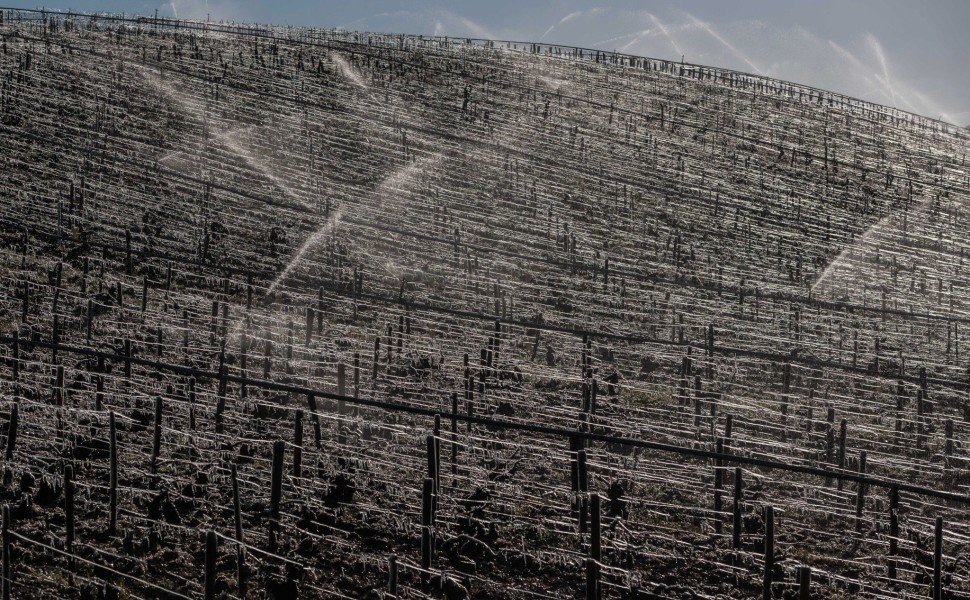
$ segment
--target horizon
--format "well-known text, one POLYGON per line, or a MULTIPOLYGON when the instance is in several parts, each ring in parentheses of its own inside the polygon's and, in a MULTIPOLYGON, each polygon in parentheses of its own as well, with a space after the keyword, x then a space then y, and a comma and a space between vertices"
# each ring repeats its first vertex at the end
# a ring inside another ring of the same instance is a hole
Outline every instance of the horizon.
POLYGON ((66 11, 119 13, 201 20, 248 22, 403 34, 482 38, 558 44, 735 70, 810 86, 970 128, 970 79, 961 76, 970 54, 970 44, 961 32, 970 19, 970 3, 947 0, 920 7, 900 0, 866 0, 845 5, 834 0, 779 5, 761 0, 745 0, 729 7, 717 2, 694 0, 682 3, 621 1, 592 7, 573 0, 541 5, 522 5, 506 0, 498 0, 487 7, 467 2, 446 3, 367 0, 349 6, 332 2, 315 3, 304 0, 279 5, 260 0, 129 2, 117 0, 83 0, 52 7, 29 2, 8 2, 10 8, 42 8, 66 11))

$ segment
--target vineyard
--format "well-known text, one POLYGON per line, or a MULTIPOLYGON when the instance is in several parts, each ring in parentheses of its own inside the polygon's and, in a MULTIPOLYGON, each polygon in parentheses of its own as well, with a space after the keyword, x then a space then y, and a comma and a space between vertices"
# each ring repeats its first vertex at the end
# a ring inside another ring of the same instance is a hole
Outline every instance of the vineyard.
POLYGON ((734 71, 556 45, 4 9, 0 11, 0 423, 2 598, 128 599, 133 598, 558 598, 613 599, 818 598, 970 598, 970 345, 960 339, 970 328, 970 132, 945 123, 813 88, 734 71))

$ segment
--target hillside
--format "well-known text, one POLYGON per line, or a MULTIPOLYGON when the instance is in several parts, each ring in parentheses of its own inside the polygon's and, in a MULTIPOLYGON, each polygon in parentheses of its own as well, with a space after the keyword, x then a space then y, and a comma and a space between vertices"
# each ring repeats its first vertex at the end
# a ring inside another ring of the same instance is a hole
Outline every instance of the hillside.
POLYGON ((932 597, 935 527, 942 532, 938 577, 942 598, 968 598, 970 361, 960 331, 970 329, 968 130, 805 86, 718 69, 559 46, 3 10, 0 98, 0 278, 0 429, 6 451, 0 502, 10 505, 10 591, 14 598, 383 597, 394 555, 399 598, 751 598, 767 587, 775 598, 795 598, 800 567, 812 567, 812 598, 932 597), (205 534, 217 534, 216 580, 205 590, 205 534))

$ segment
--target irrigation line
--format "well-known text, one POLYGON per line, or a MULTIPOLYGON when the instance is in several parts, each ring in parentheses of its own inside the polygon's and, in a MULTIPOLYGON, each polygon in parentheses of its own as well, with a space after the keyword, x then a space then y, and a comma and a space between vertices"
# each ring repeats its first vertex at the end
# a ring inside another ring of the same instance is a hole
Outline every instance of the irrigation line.
MULTIPOLYGON (((785 292, 763 292, 760 297, 770 300, 789 302, 806 306, 874 315, 891 315, 919 320, 970 323, 970 317, 958 317, 888 308, 858 305, 845 302, 823 300, 809 296, 798 296, 785 292)), ((737 295, 742 288, 729 284, 693 283, 689 281, 675 281, 657 274, 642 274, 615 268, 611 270, 615 276, 624 276, 632 281, 669 285, 682 288, 691 288, 737 295)), ((209 182, 165 168, 158 170, 176 178, 200 184, 209 184, 215 189, 229 192, 248 199, 309 214, 310 211, 289 205, 283 205, 267 197, 230 186, 209 182)), ((206 266, 233 274, 267 276, 270 272, 263 270, 250 270, 242 268, 217 265, 175 255, 156 253, 150 257, 190 263, 200 266, 206 266)), ((564 266, 561 261, 506 251, 485 245, 465 244, 464 245, 482 253, 489 253, 557 266, 564 266)), ((365 223, 352 217, 344 217, 345 221, 365 225, 377 229, 428 241, 438 241, 447 245, 453 242, 449 239, 410 232, 384 224, 370 222, 365 223)), ((75 145, 22 130, 0 125, 0 132, 70 149, 77 149, 75 145)), ((118 162, 124 162, 148 168, 148 164, 129 158, 122 161, 118 155, 110 155, 118 162)), ((576 268, 588 272, 598 269, 594 264, 577 262, 576 268)), ((11 222, 10 227, 31 230, 41 233, 37 227, 11 222)), ((101 247, 120 251, 123 246, 100 243, 101 247)), ((56 238, 55 234, 42 232, 46 238, 56 238)), ((92 248, 98 244, 89 241, 88 245, 92 248)), ((473 143, 477 141, 464 138, 458 138, 473 143)))
MULTIPOLYGON (((854 313, 865 313, 878 316, 889 315, 907 318, 932 320, 948 322, 970 323, 970 317, 959 317, 930 313, 921 313, 899 309, 860 305, 844 302, 827 300, 806 296, 795 295, 787 292, 769 292, 760 292, 761 299, 792 303, 812 307, 848 311, 854 313)), ((694 283, 688 280, 675 280, 656 273, 639 273, 614 267, 611 263, 610 270, 611 278, 625 278, 635 282, 657 284, 675 288, 690 288, 722 293, 730 297, 736 296, 742 291, 742 287, 731 284, 707 283, 694 283)), ((508 251, 486 245, 479 245, 462 242, 463 246, 484 254, 494 254, 510 258, 515 258, 555 266, 572 268, 572 263, 539 257, 534 254, 525 254, 508 251)), ((394 227, 385 223, 369 222, 345 215, 343 221, 373 228, 379 231, 394 233, 403 236, 429 241, 435 241, 452 246, 453 240, 445 237, 422 234, 394 227)), ((592 272, 602 270, 594 264, 576 261, 575 268, 584 272, 592 272)), ((754 293, 746 292, 745 296, 756 297, 754 293)))
MULTIPOLYGON (((898 490, 970 505, 970 496, 920 486, 906 482, 861 475, 855 472, 792 464, 754 457, 723 453, 705 449, 684 447, 666 443, 620 437, 604 434, 461 414, 443 413, 439 410, 395 402, 353 397, 301 386, 226 374, 224 380, 273 391, 305 395, 387 410, 432 417, 436 415, 463 422, 505 429, 523 431, 564 438, 577 438, 592 441, 646 449, 705 459, 713 459, 728 463, 754 466, 847 481, 889 489, 895 486, 898 490)), ((177 365, 39 340, 28 342, 21 339, 21 343, 77 354, 120 361, 127 361, 159 371, 167 371, 182 375, 219 379, 219 372, 177 365)), ((13 336, 0 336, 0 343, 13 343, 13 336)), ((310 414, 325 415, 321 410, 310 414)))
MULTIPOLYGON (((262 90, 255 90, 236 85, 222 83, 226 88, 244 92, 258 92, 261 96, 294 103, 303 107, 312 107, 337 113, 351 114, 353 111, 306 100, 301 97, 291 97, 262 90)), ((417 65, 402 59, 393 60, 387 56, 359 50, 350 50, 355 54, 424 70, 467 79, 471 76, 440 67, 435 67, 427 64, 417 65)), ((493 146, 489 143, 448 134, 409 123, 399 122, 390 126, 428 135, 466 141, 483 146, 493 146)), ((719 130, 717 134, 772 150, 785 150, 786 146, 727 130, 719 130)), ((597 108, 610 108, 618 113, 643 118, 643 113, 620 107, 615 107, 579 96, 571 96, 560 92, 557 97, 581 103, 597 108)), ((207 78, 177 67, 172 67, 153 60, 141 64, 211 84, 207 78)), ((348 50, 345 48, 334 48, 334 44, 342 44, 357 48, 374 48, 362 43, 336 39, 321 43, 298 42, 302 45, 316 46, 330 50, 348 50)), ((931 189, 959 192, 963 189, 937 182, 907 177, 906 179, 931 189)), ((91 48, 84 48, 60 41, 55 41, 59 46, 105 58, 111 58, 91 48)), ((827 157, 828 162, 841 168, 867 170, 854 162, 849 162, 827 157)), ((536 157, 515 148, 503 148, 507 153, 533 159, 545 164, 553 162, 549 160, 541 161, 536 157)), ((708 129, 707 125, 680 120, 676 124, 700 131, 708 129)), ((615 175, 611 180, 630 185, 639 185, 635 179, 615 175)), ((536 88, 508 81, 507 87, 535 92, 536 88)), ((800 148, 801 155, 820 161, 823 157, 800 148)), ((48 39, 19 34, 22 39, 48 43, 48 39)), ((357 116, 363 120, 383 124, 383 120, 372 117, 357 116)), ((401 52, 401 50, 388 46, 377 46, 390 52, 401 52)), ((294 45, 296 40, 272 38, 294 45)), ((595 176, 595 169, 589 169, 587 173, 595 176)), ((458 109, 449 109, 456 113, 458 109)))
POLYGON ((162 592, 162 597, 171 598, 176 598, 184 600, 193 600, 192 598, 162 587, 132 575, 118 571, 102 563, 97 563, 84 558, 76 554, 68 552, 32 539, 11 529, 9 529, 9 534, 19 539, 42 548, 46 551, 50 551, 80 562, 87 564, 99 572, 107 572, 119 577, 131 580, 155 590, 162 592))
MULTIPOLYGON (((757 74, 727 68, 666 60, 578 46, 510 40, 467 37, 450 37, 429 35, 397 34, 382 32, 354 32, 323 28, 309 28, 310 33, 325 34, 320 38, 328 43, 335 42, 364 47, 373 47, 373 45, 348 40, 351 35, 400 40, 407 38, 424 42, 437 42, 440 48, 457 40, 480 43, 485 50, 496 44, 521 45, 523 54, 537 54, 525 51, 525 47, 557 49, 565 52, 556 58, 579 62, 603 56, 605 65, 607 56, 619 60, 652 62, 669 69, 680 67, 700 73, 707 72, 722 76, 729 75, 747 78, 754 84, 760 82, 773 85, 773 89, 795 92, 810 92, 820 96, 826 94, 833 100, 892 118, 894 113, 914 120, 921 120, 946 129, 959 127, 951 123, 895 107, 889 107, 844 94, 757 74), (324 35, 329 33, 332 37, 328 39, 324 35)), ((67 18, 87 19, 89 26, 99 21, 130 23, 148 27, 219 33, 238 36, 246 36, 311 46, 324 44, 320 41, 308 41, 304 38, 282 37, 276 33, 283 25, 263 25, 256 27, 250 25, 217 23, 161 17, 137 16, 127 17, 114 13, 61 12, 55 9, 32 9, 0 6, 0 10, 16 11, 18 20, 45 24, 47 16, 67 18), (40 14, 43 18, 23 19, 22 13, 40 14)), ((399 50, 389 44, 382 47, 392 50, 399 50)), ((304 33, 308 28, 298 27, 304 33)))
MULTIPOLYGON (((760 292, 762 298, 793 303, 804 306, 874 315, 891 315, 907 318, 970 324, 970 317, 958 317, 927 312, 923 313, 886 307, 860 305, 799 295, 781 291, 760 292)), ((106 155, 118 163, 135 165, 174 178, 228 192, 250 200, 308 215, 313 214, 309 209, 280 202, 269 197, 226 185, 187 175, 176 170, 127 157, 123 159, 117 154, 106 155)), ((688 280, 678 281, 656 274, 637 273, 618 267, 610 267, 613 275, 635 281, 720 292, 736 297, 743 289, 739 286, 721 283, 695 283, 688 280)), ((413 132, 446 139, 460 144, 465 143, 484 148, 492 146, 486 142, 413 125, 402 123, 398 125, 413 132)), ((78 149, 78 145, 0 124, 0 132, 72 150, 78 149)), ((466 247, 481 252, 561 266, 563 262, 503 250, 489 246, 463 243, 466 247)), ((355 115, 350 111, 277 95, 280 100, 323 110, 351 115, 364 121, 391 126, 386 120, 355 115)), ((367 226, 415 238, 436 241, 449 245, 452 240, 435 236, 429 236, 397 229, 385 224, 369 222, 367 226)), ((185 262, 213 267, 231 273, 266 275, 267 271, 251 271, 243 268, 211 265, 189 258, 185 262)), ((543 164, 552 164, 551 160, 543 161, 527 152, 506 148, 508 153, 543 164)), ((170 67, 156 64, 152 66, 190 78, 201 79, 201 77, 170 67)), ((638 186, 639 182, 623 177, 610 177, 608 181, 638 186)), ((598 270, 594 264, 577 262, 576 268, 587 272, 598 270)), ((174 260, 183 260, 175 255, 159 254, 159 257, 174 260)), ((360 222, 352 217, 343 217, 346 222, 360 222)), ((593 177, 600 177, 591 169, 586 173, 593 177)), ((121 247, 101 244, 115 250, 121 247)), ((29 226, 12 223, 16 227, 24 228, 29 226)), ((919 182, 926 186, 933 187, 930 183, 919 182)), ((678 193, 683 198, 688 198, 686 194, 678 193)), ((31 38, 35 41, 44 41, 40 38, 31 38)), ((758 141, 743 137, 747 141, 758 141)), ((958 191, 948 187, 943 189, 958 191)), ((109 137, 113 142, 119 140, 109 137)), ((274 95, 260 92, 268 96, 274 95)))
MULTIPOLYGON (((503 319, 495 315, 411 301, 404 302, 375 294, 342 292, 339 287, 323 284, 328 291, 348 299, 364 299, 387 306, 402 305, 406 308, 470 319, 483 320, 492 322, 498 320, 503 324, 582 337, 606 339, 633 344, 649 344, 670 347, 705 349, 705 345, 660 338, 587 330, 517 319, 503 319)), ((805 356, 734 347, 715 343, 712 353, 728 357, 744 357, 782 363, 787 362, 811 367, 824 368, 862 375, 871 375, 867 368, 863 367, 805 356)), ((970 390, 970 382, 964 382, 927 376, 926 382, 950 389, 961 390, 970 390)), ((897 374, 886 379, 919 383, 923 381, 918 375, 897 374)), ((663 328, 670 324, 662 324, 663 328)))
MULTIPOLYGON (((262 96, 295 103, 300 106, 308 106, 333 112, 350 114, 352 111, 296 98, 259 90, 262 96)), ((452 135, 404 122, 391 125, 420 133, 488 146, 488 143, 452 135)), ((719 131, 720 135, 774 150, 785 150, 784 146, 770 143, 755 137, 751 137, 729 131, 719 131)), ((151 61, 151 67, 209 83, 208 79, 185 70, 151 61)), ((333 51, 333 43, 344 44, 355 47, 372 47, 360 43, 343 40, 330 40, 325 44, 311 44, 304 42, 298 42, 304 45, 317 46, 333 51)), ((928 188, 948 191, 962 191, 962 189, 940 183, 906 178, 928 188)), ((107 58, 106 54, 99 53, 92 48, 85 48, 57 41, 58 46, 107 58)), ((562 98, 584 103, 599 108, 607 108, 608 105, 580 97, 560 94, 562 98)), ((418 65, 422 69, 466 78, 470 77, 443 68, 426 65, 418 65)), ((828 162, 844 168, 859 169, 857 164, 829 158, 828 162)), ((381 60, 391 60, 386 55, 357 51, 353 53, 381 60)), ((704 130, 707 126, 679 120, 677 124, 697 130, 704 130)), ((613 107, 616 112, 640 117, 644 115, 633 110, 613 107)), ((614 176, 612 181, 634 185, 638 185, 635 180, 624 177, 614 176)), ((511 148, 503 148, 510 154, 538 159, 522 151, 511 148)), ((22 39, 38 42, 50 42, 45 38, 34 37, 21 34, 22 39)), ((508 82, 509 87, 535 91, 535 89, 525 85, 508 82)), ((225 87, 239 91, 254 92, 254 90, 223 83, 225 87)), ((820 159, 820 157, 802 148, 801 153, 814 159, 820 159)), ((378 123, 385 121, 371 117, 363 117, 357 116, 363 120, 378 123)), ((293 40, 272 38, 277 41, 297 43, 293 40)), ((387 46, 383 48, 395 53, 400 50, 387 46)), ((405 64, 404 60, 395 60, 399 64, 405 64)), ((589 174, 595 175, 594 170, 590 170, 589 174)), ((406 63, 413 67, 413 63, 406 63)))
MULTIPOLYGON (((303 39, 281 38, 275 35, 263 35, 253 34, 250 30, 240 31, 234 29, 226 32, 230 35, 248 35, 266 38, 291 45, 295 45, 324 48, 328 50, 342 50, 366 57, 407 65, 412 68, 416 67, 428 71, 460 76, 466 79, 470 77, 440 67, 436 67, 426 64, 419 65, 400 59, 394 59, 385 55, 383 51, 390 53, 401 53, 406 51, 389 45, 375 45, 352 41, 348 39, 326 38, 321 41, 309 42, 303 39), (372 49, 376 47, 382 52, 379 54, 362 50, 364 48, 372 49), (335 45, 347 46, 351 48, 335 47, 335 45)), ((584 97, 572 96, 558 92, 558 97, 583 103, 599 108, 613 108, 617 113, 643 117, 643 114, 629 109, 614 107, 584 97)), ((752 143, 775 150, 784 150, 784 146, 729 131, 719 131, 720 135, 752 143)), ((920 184, 930 188, 941 189, 949 191, 957 191, 957 188, 934 182, 915 180, 920 184)), ((860 169, 859 165, 853 162, 845 162, 831 157, 828 162, 838 166, 854 169, 860 169)), ((172 67, 163 66, 153 62, 153 64, 166 71, 180 73, 191 78, 202 79, 197 75, 191 74, 172 67)), ((651 61, 673 66, 684 66, 684 64, 643 57, 629 56, 638 60, 651 61)), ((870 112, 878 113, 874 108, 887 108, 880 105, 860 101, 859 107, 870 112)), ((99 54, 92 48, 84 49, 57 41, 60 46, 91 53, 104 57, 105 55, 99 54)), ((704 126, 685 121, 678 121, 677 124, 697 130, 707 129, 704 126)), ((509 81, 507 87, 532 91, 536 90, 526 85, 516 83, 509 81)), ((482 40, 471 38, 461 38, 475 41, 524 44, 526 42, 516 42, 501 40, 482 40)), ((754 75, 727 70, 722 71, 756 79, 767 79, 762 76, 754 75)), ((28 36, 20 33, 22 39, 40 42, 49 42, 49 39, 28 36)), ((260 91, 264 96, 285 99, 280 95, 260 91)), ((291 100, 304 105, 319 106, 323 109, 323 105, 317 105, 301 100, 291 100)), ((590 49, 574 48, 598 54, 608 54, 601 51, 590 49)), ((561 55, 556 59, 576 62, 580 62, 570 58, 567 52, 564 59, 561 55)), ((819 156, 803 150, 802 154, 818 160, 819 156)), ((117 20, 143 23, 140 20, 121 18, 117 20)), ((717 72, 718 68, 696 66, 697 67, 717 72)), ((821 93, 834 94, 813 88, 805 88, 821 93)), ((180 24, 179 28, 194 29, 200 29, 180 24)), ((915 116, 932 121, 937 120, 919 115, 915 116)), ((231 89, 244 89, 236 86, 225 85, 231 89)), ((413 129, 420 131, 424 129, 416 126, 409 126, 413 129)), ((559 45, 550 45, 550 47, 567 48, 559 45)), ((430 37, 420 41, 431 41, 430 37)), ((790 82, 779 82, 792 86, 790 82)), ((518 154, 514 149, 507 149, 512 152, 518 154)), ((624 179, 616 179, 620 181, 629 182, 624 179)), ((444 52, 441 46, 439 41, 439 49, 444 52)), ((337 110, 336 107, 330 107, 331 110, 337 110)), ((388 34, 377 34, 386 37, 388 34)))

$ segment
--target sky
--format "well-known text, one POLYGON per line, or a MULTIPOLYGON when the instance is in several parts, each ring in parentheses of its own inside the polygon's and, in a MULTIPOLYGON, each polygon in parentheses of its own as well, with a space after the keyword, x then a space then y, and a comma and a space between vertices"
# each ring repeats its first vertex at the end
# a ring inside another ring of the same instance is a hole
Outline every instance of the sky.
MULTIPOLYGON (((697 0, 666 1, 624 0, 609 2, 562 0, 544 2, 516 0, 459 1, 329 0, 174 0, 166 2, 147 0, 73 0, 45 5, 62 9, 132 13, 190 18, 342 28, 356 30, 549 42, 736 69, 810 85, 970 127, 970 0, 697 0)), ((4 6, 36 8, 38 3, 6 0, 4 6)))

